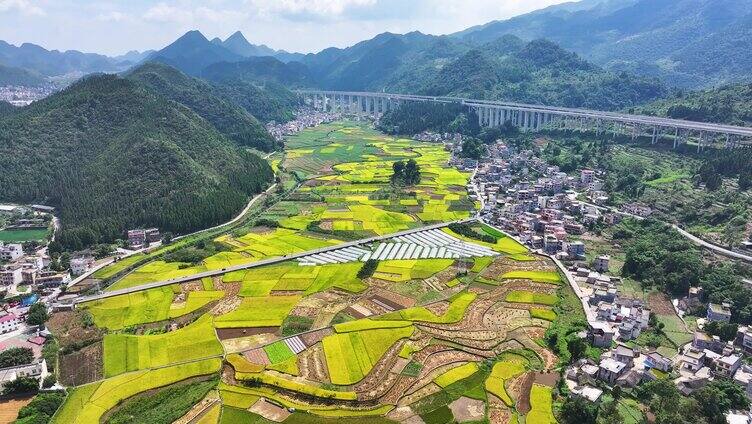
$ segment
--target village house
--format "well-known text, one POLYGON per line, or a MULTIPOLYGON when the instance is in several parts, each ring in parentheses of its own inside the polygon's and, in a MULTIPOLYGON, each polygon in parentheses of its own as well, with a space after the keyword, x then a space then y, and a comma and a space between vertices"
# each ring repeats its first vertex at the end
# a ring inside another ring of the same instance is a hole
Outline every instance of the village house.
POLYGON ((35 377, 39 378, 41 387, 41 380, 48 372, 46 362, 44 359, 38 359, 30 364, 4 368, 0 369, 0 384, 15 380, 20 377, 35 377))
POLYGON ((705 366, 705 352, 694 348, 689 348, 685 353, 681 355, 679 361, 682 368, 694 373, 698 371, 705 366))
POLYGON ((593 267, 596 272, 607 273, 609 269, 610 256, 606 255, 602 255, 595 258, 593 263, 593 267))
POLYGON ((600 380, 604 381, 609 384, 614 384, 620 376, 621 377, 627 368, 626 364, 623 363, 611 358, 605 358, 600 361, 597 377, 600 380))
POLYGON ((719 305, 712 303, 708 304, 707 315, 707 320, 712 321, 729 322, 731 317, 731 305, 725 302, 719 305))
POLYGON ((596 347, 610 347, 612 344, 614 339, 615 333, 612 329, 609 323, 603 321, 589 322, 589 328, 588 337, 591 344, 596 347))
POLYGON ((733 381, 743 387, 748 398, 752 399, 752 366, 748 365, 742 365, 736 372, 733 377, 733 381))
POLYGON ((626 365, 630 368, 634 365, 634 359, 638 357, 639 353, 633 348, 627 346, 623 344, 618 344, 611 352, 611 356, 613 359, 626 365))
POLYGON ((70 270, 72 275, 77 276, 81 275, 85 273, 90 269, 91 269, 95 262, 94 257, 90 256, 82 256, 80 257, 72 258, 70 261, 70 270))
POLYGON ((5 312, 0 312, 0 334, 4 334, 13 331, 17 329, 19 325, 19 319, 14 314, 5 312))
POLYGON ((741 347, 742 351, 747 354, 752 354, 752 328, 745 326, 741 326, 738 328, 737 335, 735 340, 735 344, 741 347))
POLYGON ((22 267, 19 265, 7 265, 7 266, 0 268, 0 285, 7 286, 13 286, 22 283, 22 267))
POLYGON ((663 372, 669 372, 673 366, 673 362, 670 359, 654 350, 646 355, 645 354, 644 366, 649 369, 656 369, 663 372))
POLYGON ((5 244, 2 242, 0 242, 0 261, 12 262, 22 257, 24 253, 22 245, 15 243, 5 244))
POLYGON ((727 378, 731 378, 734 374, 738 370, 742 363, 742 359, 740 355, 736 354, 728 354, 730 355, 725 355, 713 361, 714 365, 714 371, 716 375, 727 378))

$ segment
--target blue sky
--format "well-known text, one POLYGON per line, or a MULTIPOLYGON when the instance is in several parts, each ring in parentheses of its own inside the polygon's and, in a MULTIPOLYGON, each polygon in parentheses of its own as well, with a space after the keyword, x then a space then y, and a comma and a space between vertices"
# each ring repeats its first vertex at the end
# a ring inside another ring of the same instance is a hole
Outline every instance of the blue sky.
POLYGON ((111 55, 120 54, 132 49, 140 50, 161 48, 189 29, 200 29, 209 39, 217 36, 223 38, 240 29, 251 42, 289 51, 314 52, 330 46, 344 47, 386 31, 402 33, 414 30, 435 34, 445 34, 497 19, 504 19, 564 1, 560 0, 206 0, 168 0, 160 1, 126 0, 0 0, 0 39, 17 45, 23 42, 32 42, 51 49, 74 49, 111 55))

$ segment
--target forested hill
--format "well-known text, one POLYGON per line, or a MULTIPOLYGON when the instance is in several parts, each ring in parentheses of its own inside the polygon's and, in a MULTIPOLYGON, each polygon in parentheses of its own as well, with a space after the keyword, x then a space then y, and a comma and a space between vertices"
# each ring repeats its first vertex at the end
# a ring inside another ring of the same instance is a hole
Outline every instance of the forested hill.
POLYGON ((212 83, 219 93, 232 100, 254 116, 265 122, 272 121, 283 122, 292 119, 292 111, 298 106, 299 98, 287 87, 311 87, 316 85, 306 66, 296 62, 284 63, 272 57, 252 57, 238 62, 222 62, 211 65, 202 71, 201 77, 212 83))
POLYGON ((615 110, 653 100, 666 94, 666 90, 660 82, 623 73, 608 72, 579 58, 576 54, 561 49, 558 45, 546 40, 537 40, 525 43, 514 37, 506 36, 480 49, 470 51, 441 68, 422 91, 426 94, 460 96, 485 99, 495 99, 557 106, 590 108, 604 110, 615 110))
POLYGON ((257 119, 213 87, 209 83, 190 77, 167 65, 155 62, 148 62, 129 72, 126 77, 144 85, 165 98, 182 104, 211 123, 217 130, 241 146, 252 147, 262 151, 272 151, 279 147, 274 139, 257 119))
POLYGON ((0 100, 0 119, 11 114, 15 112, 16 108, 10 103, 9 102, 0 100))
POLYGON ((17 86, 25 86, 29 87, 34 86, 38 86, 46 82, 46 79, 42 76, 32 71, 29 71, 25 69, 8 66, 6 66, 0 63, 0 86, 6 86, 10 85, 17 86))
POLYGON ((744 126, 752 126, 752 84, 737 84, 726 86, 716 89, 685 93, 680 92, 667 99, 657 101, 650 104, 632 109, 638 113, 705 122, 723 123, 744 126))
POLYGON ((240 148, 188 108, 160 97, 134 81, 110 75, 85 78, 63 91, 23 108, 0 120, 0 183, 0 201, 44 202, 58 207, 63 226, 59 239, 65 246, 75 249, 94 243, 122 238, 124 229, 154 225, 164 231, 184 233, 225 221, 241 210, 250 196, 266 187, 274 176, 266 161, 240 148))

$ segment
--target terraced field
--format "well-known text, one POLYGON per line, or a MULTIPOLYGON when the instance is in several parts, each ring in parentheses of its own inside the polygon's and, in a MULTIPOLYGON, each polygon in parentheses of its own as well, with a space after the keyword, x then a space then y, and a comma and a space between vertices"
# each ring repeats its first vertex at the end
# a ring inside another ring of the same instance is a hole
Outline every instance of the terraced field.
MULTIPOLYGON (((557 364, 557 357, 540 342, 544 333, 559 317, 555 311, 563 293, 568 290, 550 260, 532 254, 514 240, 487 227, 473 223, 471 230, 498 238, 491 244, 445 230, 435 230, 462 241, 475 255, 448 254, 440 258, 388 259, 379 261, 372 273, 358 276, 365 263, 357 260, 318 264, 303 259, 232 272, 220 276, 123 295, 81 305, 103 335, 101 355, 86 360, 101 361, 102 377, 70 391, 67 401, 54 418, 55 423, 89 423, 98 422, 141 396, 182 381, 215 377, 219 383, 189 414, 202 423, 249 422, 358 423, 475 421, 501 423, 514 416, 527 416, 527 422, 546 422, 553 417, 550 387, 536 380, 536 372, 551 371, 557 364)), ((465 191, 467 176, 443 165, 448 158, 441 147, 404 140, 393 140, 353 123, 338 123, 305 131, 287 142, 288 150, 279 167, 307 179, 288 206, 275 204, 263 218, 280 223, 220 236, 215 240, 228 248, 195 264, 154 262, 141 267, 118 282, 119 288, 190 273, 334 244, 357 235, 392 232, 429 222, 468 217, 472 210, 465 191), (425 171, 424 180, 409 193, 385 193, 392 159, 414 157, 425 171)), ((397 240, 406 245, 420 240, 397 240)))

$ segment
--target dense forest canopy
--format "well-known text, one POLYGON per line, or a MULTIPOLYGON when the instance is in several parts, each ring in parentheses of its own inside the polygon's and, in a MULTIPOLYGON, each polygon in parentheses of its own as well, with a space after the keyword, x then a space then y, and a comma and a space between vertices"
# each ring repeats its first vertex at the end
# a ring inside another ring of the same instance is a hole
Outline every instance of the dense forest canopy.
POLYGON ((459 133, 473 135, 480 133, 480 128, 477 115, 461 104, 457 103, 408 102, 393 110, 387 111, 379 121, 379 129, 390 134, 406 134, 411 135, 426 131, 441 133, 459 133))
POLYGON ((218 131, 241 146, 252 147, 262 151, 271 151, 279 148, 278 144, 259 121, 245 110, 226 98, 209 84, 201 80, 187 76, 178 70, 163 64, 155 62, 149 62, 134 69, 127 74, 127 78, 138 82, 167 99, 180 103, 211 123, 218 131))
POLYGON ((87 245, 121 238, 125 229, 143 226, 154 226, 168 232, 183 233, 225 221, 242 208, 249 196, 262 190, 272 179, 272 171, 265 161, 239 148, 206 121, 184 106, 160 97, 134 81, 111 75, 103 75, 83 79, 65 90, 24 108, 0 120, 0 184, 2 201, 47 203, 58 207, 63 226, 58 240, 68 248, 79 249, 87 245))
POLYGON ((671 118, 705 122, 723 123, 744 126, 752 126, 752 84, 746 83, 725 86, 715 89, 692 92, 678 92, 670 97, 642 106, 636 107, 632 110, 637 113, 670 117, 671 118))

